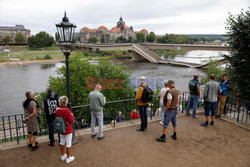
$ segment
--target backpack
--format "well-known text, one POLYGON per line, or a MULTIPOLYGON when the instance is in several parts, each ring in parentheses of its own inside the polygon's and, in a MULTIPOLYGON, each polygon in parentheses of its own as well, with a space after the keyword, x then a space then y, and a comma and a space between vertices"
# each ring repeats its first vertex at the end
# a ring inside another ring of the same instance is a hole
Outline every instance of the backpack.
POLYGON ((153 92, 151 88, 147 86, 146 87, 142 86, 144 90, 143 91, 142 98, 141 96, 141 101, 145 103, 152 101, 153 97, 153 92))
POLYGON ((55 132, 65 133, 67 125, 66 126, 62 117, 56 117, 53 123, 55 132))

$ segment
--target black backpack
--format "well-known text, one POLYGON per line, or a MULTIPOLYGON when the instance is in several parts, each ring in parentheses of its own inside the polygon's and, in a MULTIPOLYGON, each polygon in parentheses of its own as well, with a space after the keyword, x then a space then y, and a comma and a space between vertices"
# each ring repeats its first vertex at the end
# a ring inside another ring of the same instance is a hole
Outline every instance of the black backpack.
POLYGON ((153 92, 151 88, 147 86, 146 87, 142 86, 143 88, 143 93, 141 99, 142 102, 146 103, 152 101, 153 97, 153 92))

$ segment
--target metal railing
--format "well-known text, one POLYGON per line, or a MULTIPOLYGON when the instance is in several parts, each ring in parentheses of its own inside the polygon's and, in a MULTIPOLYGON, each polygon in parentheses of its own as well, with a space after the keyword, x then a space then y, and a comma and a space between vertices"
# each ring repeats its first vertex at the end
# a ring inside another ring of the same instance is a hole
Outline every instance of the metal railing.
MULTIPOLYGON (((0 143, 11 141, 17 141, 19 144, 19 140, 27 138, 27 130, 26 125, 27 124, 23 123, 24 118, 24 114, 15 114, 17 115, 0 116, 0 143)), ((130 115, 131 111, 135 109, 138 111, 138 107, 136 103, 136 99, 124 99, 126 100, 111 101, 106 103, 103 109, 104 117, 104 124, 111 124, 116 125, 116 118, 118 115, 119 111, 121 111, 125 118, 125 122, 131 120, 130 115)), ((250 123, 249 117, 250 117, 248 110, 250 103, 249 101, 244 100, 234 97, 229 96, 225 107, 224 114, 229 117, 233 118, 237 122, 250 123)), ((77 106, 72 107, 72 112, 74 113, 76 125, 77 129, 87 128, 90 127, 91 121, 91 112, 88 105, 83 105, 77 106)), ((160 100, 158 96, 155 96, 151 102, 148 109, 148 116, 151 120, 155 114, 157 110, 160 106, 160 100)), ((43 112, 40 117, 39 125, 38 130, 38 134, 39 136, 48 134, 48 125, 43 112)), ((180 105, 179 112, 184 113, 189 99, 189 92, 181 92, 180 95, 180 105)), ((203 103, 202 92, 198 106, 199 107, 203 107, 203 103)))

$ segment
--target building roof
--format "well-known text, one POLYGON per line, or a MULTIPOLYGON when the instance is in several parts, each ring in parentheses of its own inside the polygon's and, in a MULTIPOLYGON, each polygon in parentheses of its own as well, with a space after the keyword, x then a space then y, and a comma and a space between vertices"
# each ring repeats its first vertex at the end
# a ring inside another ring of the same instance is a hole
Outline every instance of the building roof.
POLYGON ((143 29, 139 32, 149 32, 145 29, 143 29))
POLYGON ((90 28, 84 27, 79 31, 89 31, 89 29, 90 28))
POLYGON ((97 28, 99 29, 97 30, 108 30, 105 26, 101 26, 97 28))
POLYGON ((6 26, 0 26, 0 29, 3 30, 27 30, 30 31, 28 29, 24 29, 26 28, 22 25, 15 25, 14 27, 6 26))

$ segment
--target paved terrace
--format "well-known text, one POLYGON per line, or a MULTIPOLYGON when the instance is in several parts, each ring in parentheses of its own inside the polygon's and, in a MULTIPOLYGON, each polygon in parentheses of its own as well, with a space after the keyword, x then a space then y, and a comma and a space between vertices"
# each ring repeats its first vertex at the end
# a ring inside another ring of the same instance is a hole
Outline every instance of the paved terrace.
MULTIPOLYGON (((201 127, 200 124, 205 118, 202 116, 196 120, 191 117, 183 116, 178 118, 179 128, 178 137, 177 141, 172 140, 170 136, 172 133, 172 126, 169 130, 166 143, 159 143, 154 140, 161 135, 162 127, 156 117, 150 122, 147 132, 138 132, 135 130, 139 124, 139 120, 122 123, 117 124, 115 129, 110 126, 106 126, 104 134, 107 137, 102 141, 98 141, 97 138, 91 139, 89 129, 81 130, 78 139, 78 144, 72 146, 72 153, 75 157, 75 161, 70 164, 65 163, 60 161, 59 146, 50 147, 45 144, 40 142, 38 151, 32 152, 26 147, 18 147, 10 150, 0 151, 1 160, 0 165, 2 167, 54 167, 58 166, 79 167, 162 167, 184 167, 205 167, 209 166, 216 167, 250 167, 250 135, 249 131, 234 124, 221 120, 216 120, 214 127, 201 127)), ((39 139, 45 141, 48 139, 43 137, 39 139)), ((24 141, 20 145, 25 145, 24 141)), ((4 150, 4 145, 0 145, 4 150)))

